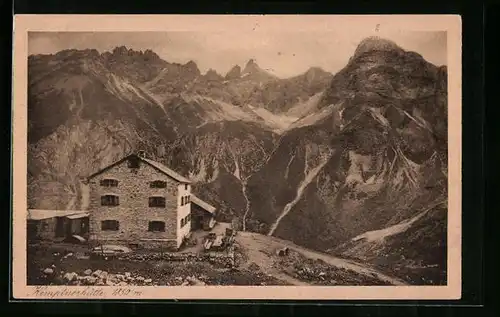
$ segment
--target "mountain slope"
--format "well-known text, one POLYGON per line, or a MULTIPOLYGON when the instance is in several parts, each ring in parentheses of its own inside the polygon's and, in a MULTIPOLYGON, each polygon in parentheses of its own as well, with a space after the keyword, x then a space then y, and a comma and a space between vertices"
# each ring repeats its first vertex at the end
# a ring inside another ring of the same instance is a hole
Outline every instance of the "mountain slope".
MULTIPOLYGON (((227 133, 212 123, 232 122, 231 129, 235 131, 245 130, 245 125, 254 124, 251 129, 246 129, 245 138, 254 139, 255 143, 245 144, 241 156, 247 153, 260 153, 262 146, 274 146, 267 140, 275 135, 268 129, 268 122, 249 108, 242 109, 211 98, 179 93, 184 91, 180 86, 175 94, 160 90, 165 85, 172 89, 172 83, 179 85, 178 76, 189 82, 201 76, 194 62, 183 65, 170 64, 157 58, 153 52, 135 52, 122 47, 100 55, 96 50, 66 50, 53 55, 29 56, 29 95, 28 99, 29 131, 28 165, 29 205, 34 208, 78 208, 84 200, 82 193, 85 189, 78 179, 103 167, 130 152, 142 149, 157 159, 163 160, 179 140, 193 134, 210 136, 214 133, 227 133), (167 70, 177 72, 169 78, 167 70), (153 80, 155 89, 148 89, 153 80), (143 67, 145 63, 150 67, 143 67)), ((217 81, 222 78, 213 73, 202 75, 204 82, 217 81)), ((227 164, 226 160, 234 161, 234 157, 220 156, 221 164, 227 164)), ((207 152, 219 151, 216 146, 204 148, 207 152)), ((237 160, 246 160, 238 155, 237 160)))
MULTIPOLYGON (((415 53, 406 52, 393 43, 378 38, 370 38, 363 42, 344 69, 337 73, 313 112, 294 123, 295 128, 286 132, 264 168, 249 178, 249 196, 253 197, 250 210, 255 229, 316 249, 329 250, 365 232, 384 228, 413 217, 425 207, 447 198, 447 152, 446 69, 434 66, 415 53)), ((412 256, 424 258, 426 250, 422 248, 412 256)), ((364 250, 358 249, 360 258, 364 257, 364 250)))
POLYGON ((246 183, 248 178, 265 163, 273 148, 277 138, 276 134, 269 130, 264 129, 259 125, 250 122, 234 121, 223 121, 207 124, 190 133, 185 135, 177 140, 166 155, 168 164, 191 179, 196 183, 195 187, 202 198, 220 207, 222 215, 228 220, 235 218, 239 220, 243 219, 247 204, 246 191, 246 183))

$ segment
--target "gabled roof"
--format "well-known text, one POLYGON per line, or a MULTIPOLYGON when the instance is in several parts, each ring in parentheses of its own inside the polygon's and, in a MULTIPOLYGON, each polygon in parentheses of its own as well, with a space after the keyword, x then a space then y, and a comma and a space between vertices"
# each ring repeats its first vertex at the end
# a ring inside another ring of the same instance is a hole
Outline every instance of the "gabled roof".
POLYGON ((217 209, 213 206, 202 200, 196 196, 192 194, 191 195, 191 202, 194 203, 207 211, 213 214, 216 210, 217 209))
POLYGON ((172 178, 181 183, 187 183, 187 184, 191 183, 191 180, 179 174, 171 169, 160 163, 140 156, 136 154, 130 154, 121 159, 94 173, 87 177, 87 181, 94 177, 111 168, 119 164, 133 156, 137 158, 151 166, 160 172, 172 178))
POLYGON ((140 158, 144 161, 148 163, 165 174, 183 183, 191 183, 191 180, 179 174, 171 169, 160 163, 146 158, 140 158))

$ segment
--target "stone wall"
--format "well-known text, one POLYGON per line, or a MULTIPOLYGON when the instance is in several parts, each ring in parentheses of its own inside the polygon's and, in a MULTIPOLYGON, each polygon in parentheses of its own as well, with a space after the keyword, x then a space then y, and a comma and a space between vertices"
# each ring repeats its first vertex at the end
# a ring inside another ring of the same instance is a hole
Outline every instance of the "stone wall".
POLYGON ((90 228, 90 240, 97 243, 110 242, 137 244, 145 244, 141 239, 157 239, 177 241, 177 212, 178 202, 177 187, 179 183, 175 180, 164 174, 145 162, 139 161, 139 168, 129 168, 127 159, 119 164, 97 175, 89 181, 90 191, 89 212, 90 228), (119 196, 119 206, 101 206, 101 196, 107 194, 119 196), (119 230, 115 231, 100 230, 102 220, 119 220, 119 230), (166 197, 166 208, 149 207, 149 199, 152 196, 166 197), (165 232, 154 232, 148 231, 149 221, 165 221, 165 232), (118 187, 104 187, 99 185, 102 179, 118 179, 118 187), (156 180, 166 181, 167 188, 150 188, 150 182, 156 180))
POLYGON ((133 250, 148 250, 152 252, 159 251, 168 252, 174 252, 178 251, 177 239, 159 240, 151 240, 147 239, 143 240, 136 240, 114 239, 107 239, 102 241, 95 240, 91 241, 90 246, 92 247, 96 247, 103 243, 107 244, 116 245, 127 246, 133 250))
POLYGON ((138 262, 147 261, 162 261, 185 262, 183 261, 205 262, 226 267, 235 267, 235 256, 233 248, 229 247, 226 251, 222 252, 191 253, 156 252, 154 253, 130 253, 122 255, 118 258, 121 260, 138 261, 138 262))

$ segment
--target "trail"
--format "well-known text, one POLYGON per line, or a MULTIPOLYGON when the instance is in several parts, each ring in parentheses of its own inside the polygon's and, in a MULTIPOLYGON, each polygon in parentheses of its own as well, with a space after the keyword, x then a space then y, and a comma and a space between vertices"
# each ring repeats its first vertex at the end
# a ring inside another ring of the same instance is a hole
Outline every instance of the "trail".
POLYGON ((373 268, 357 262, 336 257, 323 253, 311 250, 297 245, 291 242, 274 237, 251 232, 238 232, 236 239, 238 243, 246 252, 248 259, 244 265, 248 265, 253 262, 255 263, 266 273, 294 285, 310 285, 310 284, 294 278, 281 271, 273 265, 274 261, 273 259, 274 255, 270 255, 275 249, 286 247, 299 253, 306 257, 314 260, 319 259, 333 266, 352 270, 359 274, 380 279, 393 285, 407 285, 404 281, 384 274, 373 268))
POLYGON ((313 169, 309 171, 306 175, 304 179, 300 184, 297 190, 297 193, 294 199, 286 205, 280 215, 272 225, 268 235, 272 236, 279 225, 281 221, 290 211, 298 202, 301 198, 304 190, 312 181, 316 177, 319 172, 328 161, 327 157, 323 162, 313 169))

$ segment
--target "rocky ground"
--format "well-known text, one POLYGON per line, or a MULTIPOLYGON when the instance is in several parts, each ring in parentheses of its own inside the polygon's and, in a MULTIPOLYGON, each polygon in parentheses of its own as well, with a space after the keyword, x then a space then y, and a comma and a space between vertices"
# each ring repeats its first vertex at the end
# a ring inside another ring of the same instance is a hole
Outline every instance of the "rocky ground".
POLYGON ((53 246, 55 247, 33 247, 28 250, 28 285, 78 285, 121 286, 129 285, 160 286, 216 285, 286 285, 287 283, 259 271, 236 268, 228 268, 218 264, 193 260, 181 261, 157 260, 153 257, 141 255, 144 261, 138 261, 134 258, 114 258, 90 257, 82 252, 78 247, 73 248, 53 246))
POLYGON ((177 253, 133 252, 114 257, 91 256, 87 254, 89 250, 86 246, 47 244, 28 247, 28 285, 152 285, 164 286, 213 285, 385 285, 406 285, 403 281, 384 274, 368 265, 299 247, 291 242, 268 236, 247 232, 238 232, 234 245, 228 251, 194 254, 186 253, 177 253))
POLYGON ((360 274, 351 269, 347 268, 333 266, 320 259, 314 259, 308 258, 293 250, 289 250, 288 255, 280 257, 278 261, 276 261, 275 266, 297 279, 303 281, 307 281, 313 284, 320 285, 391 285, 391 284, 378 278, 375 274, 374 276, 360 274))

